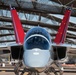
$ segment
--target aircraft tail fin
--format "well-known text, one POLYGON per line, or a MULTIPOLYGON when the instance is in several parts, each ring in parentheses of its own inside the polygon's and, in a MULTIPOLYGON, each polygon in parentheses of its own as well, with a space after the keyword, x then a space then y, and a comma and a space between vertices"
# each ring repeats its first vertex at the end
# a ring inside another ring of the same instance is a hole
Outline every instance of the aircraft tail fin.
POLYGON ((66 38, 66 33, 68 28, 69 20, 71 13, 71 8, 67 8, 63 18, 59 28, 58 31, 58 32, 54 41, 56 44, 64 43, 66 38))
POLYGON ((13 22, 14 31, 15 33, 16 43, 21 44, 23 44, 24 40, 24 38, 25 34, 23 29, 19 18, 17 12, 15 8, 11 8, 11 14, 13 22))

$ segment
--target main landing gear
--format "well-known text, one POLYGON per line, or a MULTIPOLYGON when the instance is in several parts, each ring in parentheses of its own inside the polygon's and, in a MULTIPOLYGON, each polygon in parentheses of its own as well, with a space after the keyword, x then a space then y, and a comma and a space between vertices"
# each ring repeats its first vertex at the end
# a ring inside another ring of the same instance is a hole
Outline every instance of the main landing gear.
MULTIPOLYGON (((34 69, 30 69, 24 68, 24 70, 20 72, 22 73, 20 74, 19 73, 20 70, 19 69, 15 70, 15 75, 20 75, 24 75, 24 73, 28 72, 28 74, 26 75, 40 75, 40 71, 39 73, 38 71, 34 69)), ((59 74, 58 73, 55 69, 56 68, 51 67, 45 71, 43 72, 47 75, 51 75, 51 73, 54 73, 54 75, 59 75, 63 75, 63 71, 59 71, 59 74)))
MULTIPOLYGON (((21 63, 19 63, 19 64, 15 66, 14 71, 15 69, 15 75, 24 75, 24 73, 28 72, 28 74, 26 75, 40 75, 40 72, 33 68, 29 69, 28 68, 24 68, 22 72, 21 70, 21 74, 19 73, 20 71, 21 63)), ((43 72, 47 75, 51 75, 51 73, 54 73, 54 75, 63 75, 63 70, 61 66, 59 66, 61 65, 55 62, 54 64, 59 68, 59 71, 57 72, 54 67, 45 68, 47 69, 44 71, 43 72), (58 72, 59 72, 59 73, 58 74, 58 72)))

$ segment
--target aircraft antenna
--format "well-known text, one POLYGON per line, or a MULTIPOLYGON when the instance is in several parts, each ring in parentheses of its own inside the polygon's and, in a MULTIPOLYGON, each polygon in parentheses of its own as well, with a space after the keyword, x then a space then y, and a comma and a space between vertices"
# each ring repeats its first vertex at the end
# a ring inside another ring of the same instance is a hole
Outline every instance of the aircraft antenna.
POLYGON ((38 26, 40 26, 41 18, 41 14, 39 12, 38 24, 38 26))

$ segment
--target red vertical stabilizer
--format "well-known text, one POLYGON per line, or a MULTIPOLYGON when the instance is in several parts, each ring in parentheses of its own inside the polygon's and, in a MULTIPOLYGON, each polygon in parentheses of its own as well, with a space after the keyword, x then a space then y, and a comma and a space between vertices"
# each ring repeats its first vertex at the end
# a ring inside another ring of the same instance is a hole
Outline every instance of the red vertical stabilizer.
POLYGON ((58 32, 54 41, 56 44, 64 43, 66 38, 66 34, 69 22, 69 20, 71 13, 71 8, 67 9, 66 10, 66 11, 61 23, 59 28, 58 32))
POLYGON ((14 31, 15 33, 16 43, 21 44, 23 44, 25 35, 24 31, 19 18, 16 10, 17 9, 11 8, 11 14, 13 22, 14 31))

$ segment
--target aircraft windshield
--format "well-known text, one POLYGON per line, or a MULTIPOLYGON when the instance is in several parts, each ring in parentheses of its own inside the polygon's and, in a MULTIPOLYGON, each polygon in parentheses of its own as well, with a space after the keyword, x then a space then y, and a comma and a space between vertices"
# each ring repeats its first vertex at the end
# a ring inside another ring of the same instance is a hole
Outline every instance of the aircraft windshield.
POLYGON ((30 38, 25 42, 25 47, 26 51, 28 48, 29 50, 35 48, 39 48, 44 50, 48 50, 50 47, 49 42, 44 38, 39 36, 35 36, 30 38))
POLYGON ((25 40, 30 36, 35 34, 39 34, 45 36, 50 42, 50 36, 46 30, 40 27, 34 27, 36 28, 31 28, 27 33, 26 38, 25 36, 25 40))

